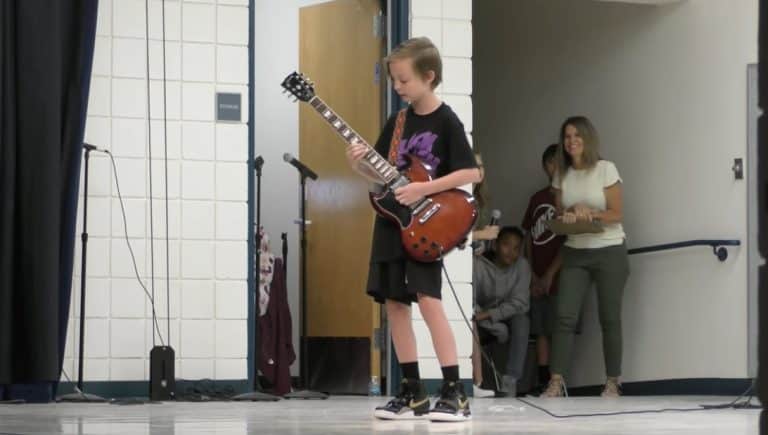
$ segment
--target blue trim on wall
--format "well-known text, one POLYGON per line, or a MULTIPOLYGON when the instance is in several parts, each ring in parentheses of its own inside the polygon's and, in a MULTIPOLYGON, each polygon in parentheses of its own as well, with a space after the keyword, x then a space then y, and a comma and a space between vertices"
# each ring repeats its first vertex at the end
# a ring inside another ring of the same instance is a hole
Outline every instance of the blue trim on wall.
POLYGON ((248 123, 248 163, 247 167, 248 175, 248 208, 247 231, 248 237, 247 260, 247 291, 248 321, 247 346, 248 384, 253 386, 253 371, 255 356, 255 339, 256 333, 255 329, 256 324, 255 320, 254 303, 258 302, 255 298, 255 279, 252 265, 255 254, 254 239, 255 199, 255 185, 254 162, 255 158, 254 107, 254 84, 255 70, 254 59, 255 23, 255 0, 249 0, 248 12, 249 16, 248 63, 248 106, 249 110, 248 123))

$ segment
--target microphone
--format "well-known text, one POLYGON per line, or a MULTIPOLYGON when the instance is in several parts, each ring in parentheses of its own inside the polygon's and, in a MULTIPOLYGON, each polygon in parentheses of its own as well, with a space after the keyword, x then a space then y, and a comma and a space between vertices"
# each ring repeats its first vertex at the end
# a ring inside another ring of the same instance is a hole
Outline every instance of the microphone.
POLYGON ((298 160, 290 153, 285 153, 283 156, 283 160, 297 168, 301 174, 315 181, 318 177, 317 174, 298 160))
POLYGON ((87 151, 100 151, 96 146, 88 143, 83 142, 83 148, 87 151))
POLYGON ((491 220, 490 218, 489 226, 494 226, 499 224, 500 218, 502 214, 500 210, 497 209, 493 209, 491 213, 491 220))
POLYGON ((264 163, 264 160, 262 156, 258 156, 254 161, 254 165, 257 170, 261 170, 262 167, 264 163))
MULTIPOLYGON (((491 218, 488 226, 496 226, 499 222, 502 214, 500 210, 494 209, 491 213, 491 218)), ((492 245, 494 241, 492 240, 484 240, 484 249, 486 252, 491 250, 492 245)))

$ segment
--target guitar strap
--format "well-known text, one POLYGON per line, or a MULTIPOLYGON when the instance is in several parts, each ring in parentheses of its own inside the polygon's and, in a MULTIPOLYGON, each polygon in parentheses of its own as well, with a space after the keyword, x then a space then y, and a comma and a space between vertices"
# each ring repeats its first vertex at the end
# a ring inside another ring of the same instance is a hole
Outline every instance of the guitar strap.
POLYGON ((402 137, 407 110, 408 109, 401 109, 398 113, 396 120, 395 127, 393 133, 388 156, 388 159, 391 164, 396 166, 396 162, 398 153, 398 148, 402 137))

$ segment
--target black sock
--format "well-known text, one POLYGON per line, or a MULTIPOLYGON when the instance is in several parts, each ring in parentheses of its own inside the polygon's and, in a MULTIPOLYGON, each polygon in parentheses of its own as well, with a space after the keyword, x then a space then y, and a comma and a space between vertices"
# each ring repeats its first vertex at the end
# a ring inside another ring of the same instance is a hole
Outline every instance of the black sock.
POLYGON ((540 385, 544 385, 548 384, 551 377, 550 371, 548 365, 539 365, 538 370, 538 375, 540 385))
POLYGON ((452 366, 445 366, 441 368, 443 374, 443 378, 445 381, 458 382, 459 380, 459 365, 454 365, 452 366))
POLYGON ((409 380, 419 380, 420 378, 418 362, 409 362, 407 363, 401 363, 400 365, 403 375, 403 377, 409 380))

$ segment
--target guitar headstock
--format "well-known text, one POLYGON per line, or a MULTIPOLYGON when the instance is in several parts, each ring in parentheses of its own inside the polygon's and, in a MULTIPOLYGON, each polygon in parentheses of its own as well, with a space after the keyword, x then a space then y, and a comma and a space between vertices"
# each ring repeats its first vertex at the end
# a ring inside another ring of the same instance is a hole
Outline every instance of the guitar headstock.
POLYGON ((294 72, 289 74, 282 83, 282 87, 284 88, 284 93, 289 92, 300 101, 309 102, 315 95, 313 83, 306 77, 302 73, 294 72))

